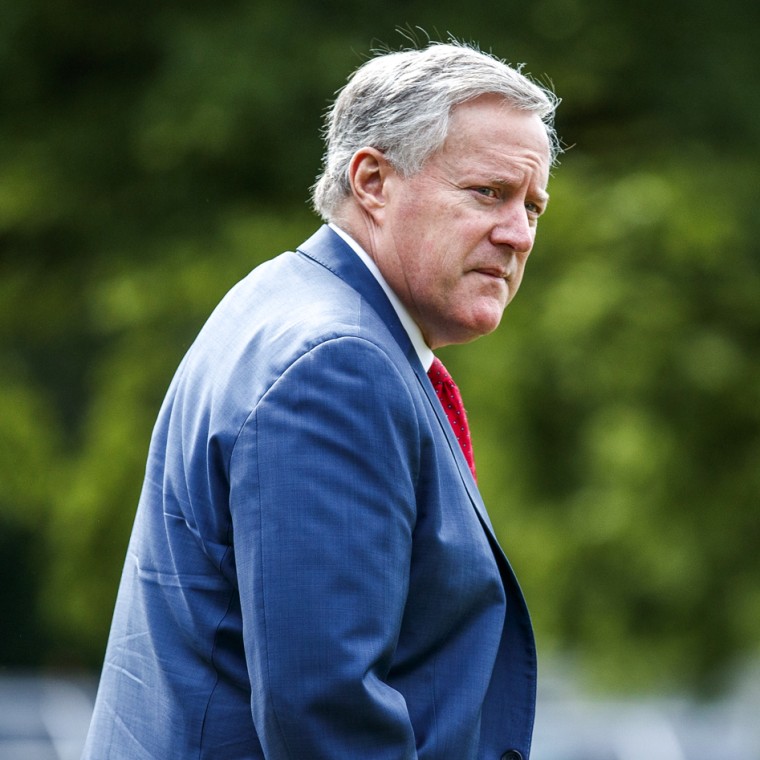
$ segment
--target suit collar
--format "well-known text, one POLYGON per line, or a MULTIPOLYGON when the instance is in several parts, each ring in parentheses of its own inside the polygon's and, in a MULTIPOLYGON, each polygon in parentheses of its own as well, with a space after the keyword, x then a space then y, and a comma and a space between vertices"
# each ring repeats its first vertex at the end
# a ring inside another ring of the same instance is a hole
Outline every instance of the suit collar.
POLYGON ((366 299, 383 321, 404 353, 434 412, 451 451, 466 489, 486 531, 495 539, 494 532, 483 501, 445 413, 407 333, 390 301, 377 280, 362 261, 339 235, 325 224, 298 248, 299 252, 325 267, 347 283, 366 299))
POLYGON ((413 319, 407 308, 389 285, 380 269, 370 255, 363 249, 361 245, 346 232, 342 230, 331 222, 328 226, 346 242, 378 281, 405 329, 412 343, 423 366, 427 371, 434 360, 433 352, 426 344, 422 333, 419 327, 413 319))
POLYGON ((299 247, 298 251, 325 267, 348 284, 367 300, 386 325, 413 367, 421 364, 407 332, 382 287, 360 258, 338 234, 326 225, 320 228, 315 234, 299 247))

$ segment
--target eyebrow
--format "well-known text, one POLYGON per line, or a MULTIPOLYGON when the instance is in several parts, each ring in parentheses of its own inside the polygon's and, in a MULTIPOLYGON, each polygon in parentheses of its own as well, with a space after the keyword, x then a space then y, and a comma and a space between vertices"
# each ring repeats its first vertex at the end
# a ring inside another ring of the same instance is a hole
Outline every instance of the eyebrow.
MULTIPOLYGON (((502 176, 495 176, 490 179, 491 183, 499 186, 506 187, 514 186, 516 184, 521 184, 514 179, 516 178, 506 178, 502 176)), ((549 204, 550 196, 545 190, 539 190, 532 195, 545 207, 549 204)))

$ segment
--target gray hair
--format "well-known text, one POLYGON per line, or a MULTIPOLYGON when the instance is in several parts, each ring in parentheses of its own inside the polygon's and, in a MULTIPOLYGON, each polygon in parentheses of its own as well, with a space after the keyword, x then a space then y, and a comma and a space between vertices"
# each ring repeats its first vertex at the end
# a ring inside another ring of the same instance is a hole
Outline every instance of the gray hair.
POLYGON ((450 113, 455 106, 483 95, 494 94, 501 96, 514 108, 537 114, 545 125, 550 147, 550 158, 553 164, 561 150, 553 126, 553 118, 559 99, 549 90, 535 83, 503 61, 473 47, 456 43, 433 43, 423 49, 414 49, 382 54, 367 61, 353 73, 327 113, 324 132, 326 149, 323 159, 323 171, 312 188, 312 203, 318 214, 328 222, 351 191, 348 172, 350 161, 360 147, 373 147, 383 152, 392 166, 404 176, 411 176, 421 169, 426 159, 442 147, 447 135, 450 113))

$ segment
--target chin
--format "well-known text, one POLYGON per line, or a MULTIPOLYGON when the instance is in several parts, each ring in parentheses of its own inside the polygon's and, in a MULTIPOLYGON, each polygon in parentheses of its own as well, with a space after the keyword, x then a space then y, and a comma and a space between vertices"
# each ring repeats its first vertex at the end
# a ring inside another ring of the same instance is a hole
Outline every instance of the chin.
POLYGON ((446 345, 462 344, 471 342, 496 330, 499 324, 500 320, 495 321, 479 322, 474 324, 460 325, 450 331, 438 341, 436 345, 430 345, 431 349, 435 349, 446 345))
POLYGON ((498 309, 494 307, 488 309, 484 309, 482 313, 475 316, 471 323, 470 327, 473 334, 473 338, 480 337, 489 334, 497 329, 500 323, 504 311, 505 305, 499 305, 498 309))
POLYGON ((488 299, 486 303, 480 302, 479 308, 472 308, 468 312, 456 314, 450 314, 447 320, 437 320, 433 329, 429 331, 423 330, 423 335, 430 348, 434 350, 447 345, 469 343, 496 330, 500 323, 505 307, 500 303, 495 303, 492 299, 488 299))

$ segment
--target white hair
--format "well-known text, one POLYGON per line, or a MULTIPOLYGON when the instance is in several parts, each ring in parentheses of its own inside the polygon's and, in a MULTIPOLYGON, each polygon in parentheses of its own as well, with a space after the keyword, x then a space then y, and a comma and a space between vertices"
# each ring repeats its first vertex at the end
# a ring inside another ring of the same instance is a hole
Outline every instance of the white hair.
POLYGON ((528 79, 520 70, 495 57, 470 46, 458 43, 433 43, 425 48, 380 54, 366 62, 353 73, 327 113, 324 132, 326 146, 322 172, 312 188, 313 207, 328 222, 351 192, 348 173, 350 161, 357 150, 363 147, 373 147, 383 152, 392 166, 404 176, 411 176, 421 169, 426 159, 442 147, 447 135, 451 111, 456 106, 483 95, 494 94, 502 96, 512 108, 537 114, 545 125, 552 164, 561 150, 553 127, 553 118, 559 99, 549 90, 528 79))

